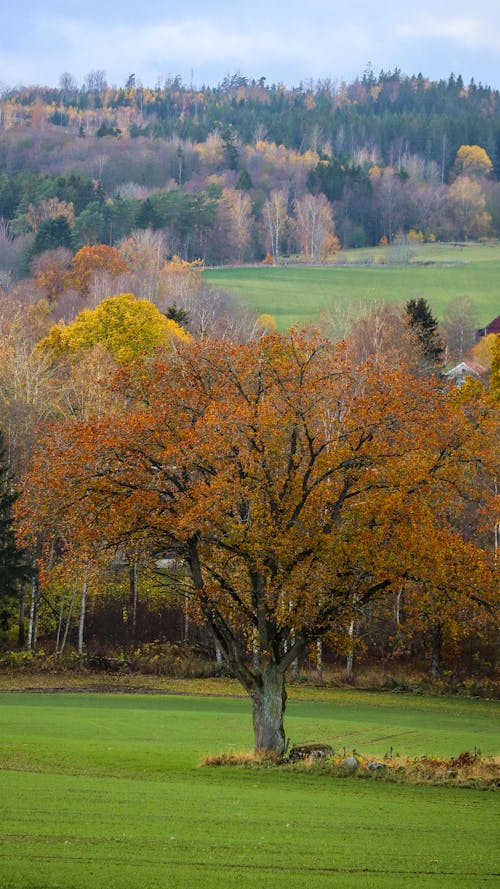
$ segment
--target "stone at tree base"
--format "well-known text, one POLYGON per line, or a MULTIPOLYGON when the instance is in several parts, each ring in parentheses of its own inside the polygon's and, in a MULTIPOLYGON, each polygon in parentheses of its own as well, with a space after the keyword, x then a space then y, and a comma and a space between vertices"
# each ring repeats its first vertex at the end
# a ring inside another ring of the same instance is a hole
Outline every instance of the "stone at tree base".
POLYGON ((387 770, 387 766, 385 763, 374 761, 368 762, 366 766, 366 770, 375 774, 384 774, 387 770))
POLYGON ((355 774, 358 770, 360 764, 358 760, 354 755, 350 755, 343 760, 341 764, 341 769, 344 775, 351 775, 355 774))
POLYGON ((294 747, 289 751, 288 758, 289 762, 297 762, 302 760, 311 759, 326 760, 332 757, 334 753, 333 749, 329 744, 314 744, 298 745, 294 747))

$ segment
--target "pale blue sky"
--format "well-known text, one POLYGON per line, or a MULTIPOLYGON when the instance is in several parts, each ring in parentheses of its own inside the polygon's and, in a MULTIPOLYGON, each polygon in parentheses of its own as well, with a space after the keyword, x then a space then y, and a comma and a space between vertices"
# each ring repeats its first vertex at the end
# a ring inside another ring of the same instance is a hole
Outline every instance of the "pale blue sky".
POLYGON ((376 73, 397 67, 409 74, 421 72, 433 79, 447 78, 451 72, 500 88, 500 0, 418 0, 412 3, 366 0, 317 0, 308 5, 302 0, 256 0, 240 4, 226 0, 186 0, 174 3, 169 0, 30 0, 4 0, 0 34, 0 83, 11 87, 19 83, 58 85, 61 73, 69 71, 80 85, 89 70, 105 70, 108 83, 122 85, 131 73, 146 86, 178 73, 185 82, 216 84, 227 74, 238 71, 250 77, 265 76, 268 81, 296 85, 302 81, 329 78, 337 81, 353 79, 370 61, 376 73))

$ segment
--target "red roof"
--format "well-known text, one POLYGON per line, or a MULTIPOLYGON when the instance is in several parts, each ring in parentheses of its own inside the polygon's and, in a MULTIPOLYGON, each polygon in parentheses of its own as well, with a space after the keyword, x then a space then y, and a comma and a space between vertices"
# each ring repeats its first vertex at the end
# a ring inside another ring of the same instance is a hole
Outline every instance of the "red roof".
POLYGON ((500 334, 500 314, 486 326, 477 330, 476 333, 476 341, 487 335, 492 334, 500 334))
POLYGON ((487 330, 488 334, 493 333, 500 333, 500 315, 495 319, 488 325, 487 330))

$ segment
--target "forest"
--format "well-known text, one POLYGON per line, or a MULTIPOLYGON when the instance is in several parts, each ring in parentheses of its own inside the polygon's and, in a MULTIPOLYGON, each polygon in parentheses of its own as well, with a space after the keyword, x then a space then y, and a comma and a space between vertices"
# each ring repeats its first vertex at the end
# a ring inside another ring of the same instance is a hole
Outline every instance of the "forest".
POLYGON ((134 230, 161 231, 169 254, 214 265, 298 257, 312 263, 334 258, 339 247, 360 247, 407 237, 410 232, 420 239, 465 240, 500 234, 500 101, 498 91, 472 82, 466 87, 460 76, 437 82, 395 71, 375 74, 369 69, 352 83, 318 82, 291 89, 234 74, 216 87, 192 88, 175 78, 151 88, 142 87, 132 74, 123 88, 108 87, 103 70, 90 72, 81 88, 68 73, 61 76, 60 88, 22 87, 3 91, 0 101, 0 263, 4 274, 27 276, 33 257, 50 248, 63 247, 75 250, 93 242, 116 246, 134 230))
POLYGON ((215 88, 192 89, 177 79, 146 89, 131 76, 120 90, 107 85, 104 72, 91 72, 81 88, 65 73, 58 89, 23 87, 3 91, 0 102, 0 400, 2 411, 0 474, 2 664, 75 662, 157 672, 231 671, 252 697, 257 748, 282 751, 285 673, 312 668, 320 681, 325 664, 341 664, 351 678, 355 663, 402 664, 458 684, 493 675, 497 664, 500 336, 484 337, 476 356, 487 356, 489 376, 455 387, 444 376, 448 357, 463 357, 476 340, 466 298, 460 296, 441 329, 423 297, 395 306, 377 306, 339 331, 333 323, 279 335, 270 315, 257 317, 225 292, 206 285, 202 271, 207 264, 342 263, 343 248, 370 245, 397 246, 392 262, 406 262, 407 247, 437 240, 463 242, 500 236, 500 101, 498 92, 451 75, 447 82, 368 70, 352 84, 318 83, 291 89, 234 75, 215 88))

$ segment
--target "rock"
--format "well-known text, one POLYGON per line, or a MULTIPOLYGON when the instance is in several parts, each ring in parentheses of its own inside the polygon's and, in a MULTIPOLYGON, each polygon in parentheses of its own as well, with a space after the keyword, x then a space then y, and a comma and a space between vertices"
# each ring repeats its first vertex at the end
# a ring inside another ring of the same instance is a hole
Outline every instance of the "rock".
POLYGON ((292 748, 288 755, 289 762, 297 762, 303 760, 310 759, 325 760, 331 758, 334 752, 331 746, 327 744, 308 744, 304 745, 298 745, 292 748))
POLYGON ((340 767, 342 771, 345 775, 353 775, 358 771, 359 767, 359 760, 354 756, 352 755, 345 758, 342 762, 340 767))
POLYGON ((387 765, 384 763, 375 761, 367 762, 366 770, 372 773, 377 774, 384 774, 387 770, 387 765))

